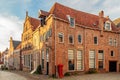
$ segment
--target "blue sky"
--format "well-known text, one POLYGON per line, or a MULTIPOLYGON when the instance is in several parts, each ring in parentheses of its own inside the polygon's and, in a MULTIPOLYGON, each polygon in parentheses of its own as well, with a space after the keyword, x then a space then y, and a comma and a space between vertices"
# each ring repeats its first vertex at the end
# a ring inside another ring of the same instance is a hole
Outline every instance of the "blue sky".
POLYGON ((0 0, 0 51, 6 50, 5 49, 5 48, 9 47, 9 40, 10 36, 12 36, 14 40, 21 40, 21 34, 23 29, 23 25, 26 13, 27 10, 30 17, 31 16, 37 18, 38 18, 38 11, 41 9, 48 11, 49 11, 52 6, 55 2, 58 2, 62 4, 78 10, 94 14, 98 15, 99 11, 103 10, 105 14, 105 16, 108 16, 113 20, 120 17, 119 11, 120 13, 120 7, 119 0, 0 0))

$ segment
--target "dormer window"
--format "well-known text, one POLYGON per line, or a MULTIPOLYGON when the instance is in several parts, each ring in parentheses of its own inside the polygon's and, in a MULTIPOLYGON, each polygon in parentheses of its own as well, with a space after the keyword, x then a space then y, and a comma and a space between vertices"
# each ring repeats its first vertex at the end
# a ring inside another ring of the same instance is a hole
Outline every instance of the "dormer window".
POLYGON ((47 16, 45 16, 41 18, 41 26, 43 26, 47 23, 45 21, 46 17, 47 16))
POLYGON ((111 23, 108 21, 106 21, 105 24, 105 30, 111 31, 111 23))
POLYGON ((75 19, 71 17, 70 18, 70 25, 71 27, 75 27, 75 19))

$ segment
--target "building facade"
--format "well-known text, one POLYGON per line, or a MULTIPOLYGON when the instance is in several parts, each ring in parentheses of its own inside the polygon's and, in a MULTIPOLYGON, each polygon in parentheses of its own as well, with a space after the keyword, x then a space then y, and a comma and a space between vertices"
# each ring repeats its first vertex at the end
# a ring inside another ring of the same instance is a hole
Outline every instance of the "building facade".
POLYGON ((9 50, 7 55, 8 59, 8 69, 14 69, 14 51, 16 48, 21 42, 16 40, 13 40, 11 36, 10 39, 10 41, 9 50))
POLYGON ((40 55, 41 55, 40 59, 40 63, 42 67, 43 74, 54 75, 52 74, 57 74, 58 70, 57 68, 59 64, 63 64, 63 73, 70 72, 85 72, 91 69, 95 69, 99 72, 111 72, 115 71, 118 72, 119 70, 119 44, 119 32, 115 25, 109 18, 110 17, 104 17, 104 12, 102 11, 97 15, 91 14, 76 10, 73 9, 65 6, 58 3, 55 3, 48 13, 42 10, 39 13, 39 17, 41 21, 40 30, 40 55))
POLYGON ((26 16, 23 28, 22 39, 22 46, 21 44, 22 50, 22 56, 23 70, 27 71, 31 71, 35 69, 34 66, 34 61, 33 46, 33 31, 35 31, 35 29, 39 26, 40 22, 38 19, 33 18, 29 16, 28 17, 28 12, 26 12, 26 16))

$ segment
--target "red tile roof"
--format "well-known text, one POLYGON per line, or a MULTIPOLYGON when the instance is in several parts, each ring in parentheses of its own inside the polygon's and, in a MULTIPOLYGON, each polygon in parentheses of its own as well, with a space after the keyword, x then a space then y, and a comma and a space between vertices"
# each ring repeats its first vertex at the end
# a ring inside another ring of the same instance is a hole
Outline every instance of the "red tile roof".
POLYGON ((40 14, 39 17, 44 16, 48 16, 49 14, 50 13, 43 10, 40 10, 40 14))
POLYGON ((32 26, 33 26, 32 28, 33 32, 40 24, 40 20, 39 20, 35 18, 33 18, 29 16, 29 20, 32 26))
MULTIPOLYGON (((80 11, 70 8, 66 6, 62 5, 58 3, 55 3, 49 12, 49 13, 53 14, 57 17, 65 20, 68 21, 67 16, 67 15, 71 15, 69 16, 75 18, 75 23, 81 25, 83 25, 83 27, 86 26, 91 28, 95 28, 99 29, 99 16, 92 14, 80 11)), ((112 23, 112 29, 113 31, 117 31, 115 24, 111 21, 112 23)), ((104 23, 107 19, 108 18, 104 18, 104 23)))

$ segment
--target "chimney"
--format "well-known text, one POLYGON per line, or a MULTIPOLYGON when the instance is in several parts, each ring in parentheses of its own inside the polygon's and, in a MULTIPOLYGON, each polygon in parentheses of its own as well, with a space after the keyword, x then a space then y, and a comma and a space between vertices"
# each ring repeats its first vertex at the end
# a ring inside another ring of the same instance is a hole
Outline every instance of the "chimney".
POLYGON ((104 11, 103 10, 99 12, 99 17, 104 17, 104 11))
POLYGON ((101 31, 101 34, 99 35, 103 36, 104 23, 104 11, 100 11, 99 14, 99 27, 101 31))

